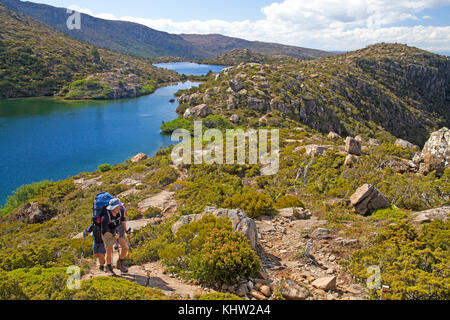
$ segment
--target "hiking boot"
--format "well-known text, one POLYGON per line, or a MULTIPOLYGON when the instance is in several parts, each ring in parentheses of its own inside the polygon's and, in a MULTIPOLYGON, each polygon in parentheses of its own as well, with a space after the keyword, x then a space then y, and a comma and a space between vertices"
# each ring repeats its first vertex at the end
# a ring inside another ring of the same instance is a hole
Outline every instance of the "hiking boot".
POLYGON ((117 269, 118 269, 123 273, 128 273, 128 268, 126 268, 126 267, 123 262, 123 261, 119 259, 117 262, 117 269))
POLYGON ((106 273, 110 276, 116 276, 116 274, 115 274, 111 265, 108 265, 107 268, 106 273))
POLYGON ((105 266, 104 265, 100 265, 99 270, 103 272, 105 272, 105 266))

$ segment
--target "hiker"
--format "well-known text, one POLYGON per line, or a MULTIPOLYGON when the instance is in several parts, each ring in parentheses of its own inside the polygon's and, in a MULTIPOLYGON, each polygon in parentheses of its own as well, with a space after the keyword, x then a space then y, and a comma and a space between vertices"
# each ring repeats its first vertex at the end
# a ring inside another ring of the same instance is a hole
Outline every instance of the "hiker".
POLYGON ((119 253, 119 258, 117 262, 117 268, 123 273, 127 273, 128 270, 122 261, 128 253, 129 249, 126 236, 126 232, 127 228, 126 223, 126 212, 123 205, 119 199, 115 198, 111 200, 106 208, 106 213, 101 220, 101 232, 106 250, 107 273, 110 275, 115 275, 112 266, 112 262, 113 248, 117 240, 121 249, 119 253))
POLYGON ((105 271, 105 257, 106 251, 101 232, 100 225, 93 223, 88 229, 83 232, 83 236, 84 238, 88 236, 92 233, 93 239, 93 253, 94 255, 97 259, 99 263, 99 270, 103 272, 105 271))

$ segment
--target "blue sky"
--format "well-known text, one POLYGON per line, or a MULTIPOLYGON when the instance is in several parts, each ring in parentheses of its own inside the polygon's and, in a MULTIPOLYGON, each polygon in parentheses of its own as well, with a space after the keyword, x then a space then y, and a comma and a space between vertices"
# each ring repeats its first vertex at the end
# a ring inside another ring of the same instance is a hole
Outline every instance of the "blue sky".
POLYGON ((450 0, 276 0, 230 0, 226 1, 184 0, 146 1, 130 0, 126 1, 110 0, 34 0, 32 1, 60 7, 67 7, 102 18, 132 21, 146 25, 152 28, 173 33, 218 33, 247 39, 282 43, 327 50, 354 50, 376 42, 395 42, 404 43, 439 53, 450 54, 450 0))

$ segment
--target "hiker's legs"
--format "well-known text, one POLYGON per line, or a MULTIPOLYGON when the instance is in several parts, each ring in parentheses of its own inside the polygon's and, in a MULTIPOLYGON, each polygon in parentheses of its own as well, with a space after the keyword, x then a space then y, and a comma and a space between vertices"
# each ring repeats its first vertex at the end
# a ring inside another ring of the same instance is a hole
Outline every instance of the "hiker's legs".
POLYGON ((105 254, 98 254, 97 257, 100 265, 104 265, 105 263, 105 254))
POLYGON ((115 243, 115 239, 111 233, 105 233, 104 237, 103 235, 103 240, 106 251, 106 261, 108 265, 111 265, 112 263, 113 247, 115 243))
POLYGON ((121 250, 120 251, 119 259, 122 260, 127 256, 129 249, 126 238, 122 238, 124 237, 118 239, 121 250))

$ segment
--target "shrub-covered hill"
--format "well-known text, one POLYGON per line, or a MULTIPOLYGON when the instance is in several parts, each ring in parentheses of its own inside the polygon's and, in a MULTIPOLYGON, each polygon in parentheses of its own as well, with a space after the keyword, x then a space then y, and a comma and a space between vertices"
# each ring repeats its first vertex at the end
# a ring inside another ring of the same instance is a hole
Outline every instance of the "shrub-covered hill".
POLYGON ((161 84, 179 80, 179 76, 174 72, 153 67, 149 60, 125 55, 95 47, 73 39, 66 35, 28 16, 16 12, 0 5, 0 98, 60 95, 69 99, 113 99, 138 96, 151 93, 161 84))
POLYGON ((284 62, 287 60, 295 61, 300 59, 282 55, 272 56, 259 54, 247 49, 235 49, 220 55, 215 58, 211 59, 203 60, 200 62, 215 65, 236 66, 242 63, 257 63, 264 64, 262 63, 275 64, 284 62))
POLYGON ((241 123, 253 126, 265 125, 284 126, 290 120, 307 125, 324 133, 333 130, 342 135, 362 135, 373 138, 394 135, 422 146, 431 132, 441 127, 450 125, 450 62, 448 57, 438 55, 415 48, 397 44, 376 44, 360 50, 333 57, 304 61, 292 58, 278 59, 274 62, 266 61, 262 64, 256 63, 243 64, 225 70, 217 77, 212 76, 205 85, 190 90, 179 98, 181 104, 178 113, 183 114, 187 108, 206 103, 213 112, 229 118, 234 115, 240 116, 241 123))
MULTIPOLYGON (((58 182, 44 182, 22 187, 10 198, 0 213, 0 291, 4 299, 24 298, 67 299, 135 299, 164 298, 156 292, 148 292, 136 284, 126 283, 117 279, 83 281, 81 291, 69 292, 60 284, 65 279, 59 268, 75 264, 89 268, 89 261, 80 260, 81 252, 87 258, 91 258, 91 240, 87 240, 83 250, 82 240, 72 238, 88 226, 92 213, 92 204, 95 194, 105 190, 120 197, 127 207, 129 219, 159 217, 154 223, 134 233, 131 242, 132 252, 127 260, 130 265, 140 265, 160 261, 170 273, 175 273, 190 281, 199 281, 216 290, 218 284, 235 285, 237 275, 242 279, 252 278, 263 265, 265 257, 258 251, 252 251, 246 238, 231 232, 230 221, 208 217, 195 223, 184 226, 174 235, 170 228, 179 216, 203 212, 206 206, 221 208, 242 208, 251 218, 265 217, 261 224, 275 224, 280 218, 275 210, 292 207, 307 207, 315 218, 304 222, 324 221, 323 227, 345 239, 356 239, 356 245, 332 247, 337 258, 335 267, 340 269, 339 279, 354 278, 363 282, 368 278, 367 267, 376 264, 386 248, 392 248, 392 243, 400 242, 399 250, 392 249, 382 267, 383 283, 391 286, 390 298, 403 299, 448 298, 448 244, 449 222, 436 222, 422 231, 420 225, 417 230, 410 223, 416 217, 411 212, 450 205, 450 170, 446 170, 440 179, 433 174, 425 176, 399 171, 387 159, 411 159, 416 150, 396 146, 386 141, 374 146, 364 142, 362 155, 350 166, 345 163, 345 156, 342 152, 343 139, 333 140, 308 127, 280 129, 280 170, 274 176, 262 176, 258 165, 247 166, 229 165, 188 165, 175 168, 170 159, 171 148, 161 150, 152 158, 134 163, 130 161, 114 166, 101 166, 98 171, 86 173, 58 182), (345 201, 364 183, 373 184, 397 206, 375 213, 369 219, 354 213, 345 201), (139 204, 163 192, 173 191, 177 210, 170 216, 151 207, 143 211, 139 204), (23 214, 27 212, 27 203, 35 203, 43 212, 44 219, 36 223, 30 223, 23 214), (313 157, 306 152, 306 147, 312 144, 329 145, 329 151, 313 157), (399 280, 399 268, 408 270, 406 283, 399 280), (39 283, 44 283, 53 288, 42 291, 39 283), (424 263, 418 258, 425 254, 431 258, 424 263), (388 226, 394 223, 398 225, 394 230, 388 226)), ((295 242, 295 247, 306 240, 303 232, 274 231, 276 236, 284 234, 295 242)), ((217 116, 210 116, 207 121, 214 127, 229 128, 231 123, 217 116)), ((301 248, 296 249, 296 255, 291 258, 295 266, 304 264, 301 248)), ((264 232, 265 249, 275 246, 268 234, 264 232)), ((319 239, 316 245, 318 258, 323 254, 319 239)), ((282 296, 275 291, 272 298, 277 299, 282 296)), ((375 291, 370 294, 377 299, 380 293, 375 291)), ((321 298, 312 291, 312 298, 321 298)), ((286 229, 291 223, 283 222, 286 229)), ((306 278, 301 285, 307 286, 306 278)))

